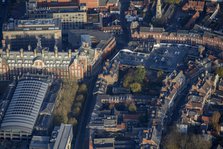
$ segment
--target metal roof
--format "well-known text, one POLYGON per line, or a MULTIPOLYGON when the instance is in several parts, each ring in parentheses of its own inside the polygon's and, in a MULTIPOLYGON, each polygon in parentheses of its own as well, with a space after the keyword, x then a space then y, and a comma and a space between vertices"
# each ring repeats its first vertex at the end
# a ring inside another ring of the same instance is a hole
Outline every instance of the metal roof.
POLYGON ((33 79, 23 79, 25 80, 20 80, 17 85, 16 89, 14 93, 11 101, 7 110, 4 118, 1 125, 1 130, 4 131, 15 131, 31 133, 36 122, 37 116, 38 118, 39 111, 45 96, 48 88, 48 83, 45 82, 41 80, 33 79))

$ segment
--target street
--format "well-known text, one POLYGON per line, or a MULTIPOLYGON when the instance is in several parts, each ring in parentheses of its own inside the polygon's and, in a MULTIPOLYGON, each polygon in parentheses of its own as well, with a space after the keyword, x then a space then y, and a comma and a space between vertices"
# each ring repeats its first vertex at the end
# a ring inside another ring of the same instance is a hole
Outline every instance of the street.
POLYGON ((97 78, 97 76, 94 76, 90 81, 88 88, 88 92, 86 100, 82 113, 80 117, 80 119, 78 123, 77 136, 76 134, 75 147, 73 148, 77 149, 88 148, 88 143, 87 141, 89 136, 85 134, 88 134, 88 129, 86 127, 90 119, 91 114, 93 110, 94 106, 96 102, 96 99, 94 95, 93 97, 93 92, 94 86, 96 82, 97 78))

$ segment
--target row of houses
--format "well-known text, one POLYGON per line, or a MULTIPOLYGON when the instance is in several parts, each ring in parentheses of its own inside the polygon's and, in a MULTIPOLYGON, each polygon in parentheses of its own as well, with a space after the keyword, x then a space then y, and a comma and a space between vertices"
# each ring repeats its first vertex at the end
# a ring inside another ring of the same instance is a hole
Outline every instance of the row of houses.
POLYGON ((154 28, 144 27, 140 27, 140 31, 139 32, 135 31, 132 31, 132 38, 135 39, 154 39, 158 42, 168 42, 185 43, 193 45, 199 45, 215 47, 221 49, 223 49, 223 38, 222 36, 215 33, 205 32, 201 33, 188 31, 182 30, 180 30, 176 32, 167 32, 162 28, 154 28))

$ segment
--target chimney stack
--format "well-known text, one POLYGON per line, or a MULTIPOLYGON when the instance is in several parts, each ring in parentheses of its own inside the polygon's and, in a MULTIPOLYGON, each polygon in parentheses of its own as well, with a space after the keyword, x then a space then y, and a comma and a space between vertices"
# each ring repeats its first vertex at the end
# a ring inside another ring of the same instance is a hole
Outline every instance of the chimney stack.
POLYGON ((45 49, 42 49, 42 57, 45 57, 45 49))
POLYGON ((11 47, 9 43, 7 46, 6 52, 6 56, 9 57, 10 53, 10 49, 11 47))
POLYGON ((37 54, 37 49, 34 49, 34 55, 36 58, 37 54))
POLYGON ((72 54, 72 50, 70 48, 68 51, 68 57, 71 58, 72 54))
POLYGON ((58 49, 55 45, 54 50, 54 56, 57 57, 58 57, 58 49))
POLYGON ((9 57, 10 53, 10 49, 7 48, 6 51, 6 56, 9 57))
POLYGON ((20 50, 20 56, 22 59, 24 55, 24 51, 22 47, 20 50))

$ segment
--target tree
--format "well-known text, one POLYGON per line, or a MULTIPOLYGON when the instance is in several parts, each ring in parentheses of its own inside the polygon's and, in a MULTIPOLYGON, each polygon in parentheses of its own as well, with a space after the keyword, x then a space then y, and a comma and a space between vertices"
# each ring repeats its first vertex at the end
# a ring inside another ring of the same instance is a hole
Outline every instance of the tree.
POLYGON ((71 125, 76 126, 78 124, 78 120, 77 122, 76 118, 72 117, 74 118, 71 118, 69 119, 68 124, 73 124, 71 125))
POLYGON ((82 103, 80 102, 76 102, 74 105, 74 107, 77 107, 81 108, 82 107, 82 103))
POLYGON ((58 100, 56 107, 53 112, 54 118, 54 124, 59 125, 62 123, 67 123, 68 121, 68 116, 71 112, 72 114, 72 105, 76 102, 74 102, 77 90, 78 90, 78 86, 77 82, 73 81, 63 80, 62 85, 62 87, 57 98, 57 102, 58 100))
POLYGON ((223 77, 223 67, 219 67, 216 69, 216 73, 221 77, 223 77))
POLYGON ((133 103, 131 103, 128 108, 128 109, 130 112, 134 112, 137 111, 137 108, 135 104, 133 103))
POLYGON ((131 76, 127 74, 124 78, 123 85, 123 87, 128 88, 129 88, 130 83, 133 81, 132 77, 131 76))
POLYGON ((81 102, 83 103, 85 99, 84 97, 85 96, 81 94, 77 96, 76 101, 81 102))
POLYGON ((146 74, 146 69, 143 67, 139 67, 139 69, 138 67, 134 73, 134 81, 138 83, 142 83, 145 78, 146 74))
POLYGON ((166 3, 173 4, 179 4, 180 2, 180 0, 165 0, 166 3))
POLYGON ((85 94, 87 93, 87 85, 83 83, 83 84, 80 85, 78 91, 78 93, 85 94))
POLYGON ((60 125, 61 123, 65 123, 65 125, 68 121, 68 117, 66 115, 58 114, 54 116, 54 124, 56 125, 60 125))
POLYGON ((130 86, 131 91, 135 93, 136 92, 141 92, 141 84, 137 83, 132 83, 130 86))
POLYGON ((178 149, 182 148, 189 149, 191 148, 196 149, 210 149, 211 147, 211 141, 207 140, 202 135, 188 134, 184 134, 177 131, 176 127, 174 127, 170 129, 166 136, 165 135, 162 144, 164 149, 178 149))
POLYGON ((219 133, 220 131, 220 127, 219 123, 221 116, 220 112, 216 111, 217 112, 214 112, 211 118, 211 123, 214 129, 219 133))
POLYGON ((74 107, 72 112, 74 116, 78 116, 80 113, 80 108, 78 107, 74 107))
POLYGON ((137 68, 135 70, 131 69, 129 69, 128 73, 124 76, 123 87, 128 88, 130 88, 134 90, 133 92, 140 92, 141 90, 141 86, 144 80, 145 80, 146 74, 146 69, 144 67, 141 67, 137 68))
POLYGON ((76 102, 74 105, 74 107, 77 107, 81 108, 82 107, 82 103, 80 102, 76 102))
POLYGON ((164 72, 162 71, 164 70, 159 70, 157 73, 157 78, 161 78, 162 77, 164 72))

